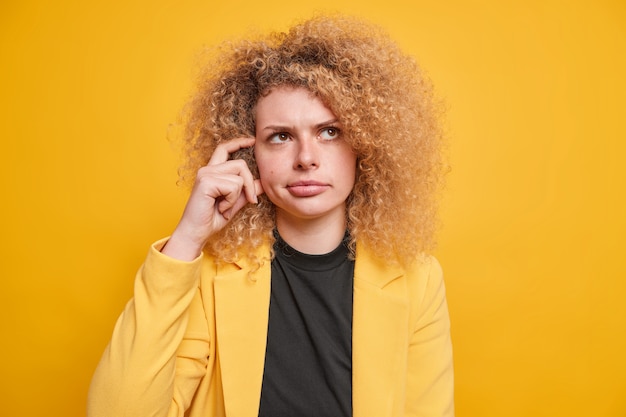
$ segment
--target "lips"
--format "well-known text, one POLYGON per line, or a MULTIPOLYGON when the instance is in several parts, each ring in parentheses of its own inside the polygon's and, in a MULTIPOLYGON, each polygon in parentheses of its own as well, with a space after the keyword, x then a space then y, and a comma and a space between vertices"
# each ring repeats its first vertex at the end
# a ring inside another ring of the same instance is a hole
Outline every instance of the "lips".
POLYGON ((286 188, 291 195, 298 197, 310 197, 315 196, 322 193, 331 187, 328 184, 316 181, 298 181, 293 183, 288 184, 286 188))

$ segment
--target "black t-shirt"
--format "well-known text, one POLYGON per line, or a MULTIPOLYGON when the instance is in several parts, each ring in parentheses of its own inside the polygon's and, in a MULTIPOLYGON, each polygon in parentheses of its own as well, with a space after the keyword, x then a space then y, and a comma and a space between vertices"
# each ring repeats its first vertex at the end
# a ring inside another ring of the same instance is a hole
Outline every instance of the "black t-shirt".
POLYGON ((267 344, 259 417, 352 417, 352 318, 354 261, 348 258, 349 252, 345 241, 332 252, 322 255, 307 255, 293 249, 277 236, 274 259, 271 266, 271 293, 267 344))

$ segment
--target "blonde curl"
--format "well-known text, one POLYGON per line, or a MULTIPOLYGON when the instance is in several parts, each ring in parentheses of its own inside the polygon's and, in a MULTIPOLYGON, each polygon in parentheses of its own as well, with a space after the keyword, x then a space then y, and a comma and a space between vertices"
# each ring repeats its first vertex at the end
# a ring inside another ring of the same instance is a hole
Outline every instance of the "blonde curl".
MULTIPOLYGON (((283 85, 306 88, 321 99, 338 118, 345 138, 357 154, 357 176, 355 186, 348 200, 346 215, 353 255, 357 240, 388 262, 405 265, 434 248, 437 222, 437 198, 445 169, 442 154, 441 106, 434 96, 432 85, 413 58, 404 54, 382 29, 361 20, 340 16, 320 16, 295 25, 287 32, 280 32, 241 41, 225 43, 208 55, 209 64, 203 66, 196 92, 183 112, 185 163, 181 170, 181 179, 190 183, 198 169, 207 163, 216 146, 223 141, 255 134, 254 107, 260 97, 283 85)), ((255 248, 266 242, 273 243, 274 205, 263 194, 258 205, 248 205, 238 213, 228 226, 210 240, 205 250, 222 262, 234 262, 243 252, 259 265, 255 248)), ((246 160, 253 174, 259 176, 251 148, 232 156, 246 160)))

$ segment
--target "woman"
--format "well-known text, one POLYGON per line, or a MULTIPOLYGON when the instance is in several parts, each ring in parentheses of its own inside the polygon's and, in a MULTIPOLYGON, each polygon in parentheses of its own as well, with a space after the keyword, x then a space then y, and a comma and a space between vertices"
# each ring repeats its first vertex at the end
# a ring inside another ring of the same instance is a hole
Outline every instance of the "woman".
POLYGON ((185 174, 194 173, 195 181, 183 215, 172 236, 154 244, 136 278, 135 293, 119 320, 91 384, 88 406, 89 416, 450 416, 454 415, 452 358, 447 308, 441 270, 435 259, 425 254, 432 247, 435 221, 435 195, 442 175, 438 114, 430 86, 412 59, 402 54, 381 30, 354 19, 319 17, 263 39, 232 44, 208 65, 187 114, 186 138, 188 161, 185 174))

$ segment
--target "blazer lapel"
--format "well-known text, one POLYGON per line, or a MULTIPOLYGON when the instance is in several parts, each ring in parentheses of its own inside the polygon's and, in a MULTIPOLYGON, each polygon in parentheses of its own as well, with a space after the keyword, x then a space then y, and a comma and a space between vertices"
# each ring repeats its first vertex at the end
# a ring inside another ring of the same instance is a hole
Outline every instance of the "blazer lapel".
MULTIPOLYGON (((408 304, 403 290, 393 282, 402 275, 402 270, 389 267, 358 245, 355 268, 353 320, 353 417, 392 415, 394 406, 406 361, 408 341, 408 304)), ((271 263, 266 261, 258 270, 250 274, 250 266, 243 262, 217 274, 214 283, 217 357, 220 365, 226 415, 241 417, 257 417, 264 368, 269 308, 271 263)))
POLYGON ((354 417, 373 416, 389 416, 394 414, 395 399, 402 389, 402 373, 405 369, 408 346, 408 329, 409 309, 406 297, 406 291, 395 279, 403 275, 400 268, 390 268, 382 260, 374 258, 365 250, 357 245, 357 252, 355 268, 353 317, 353 413, 354 417))
MULTIPOLYGON (((269 261, 265 261, 258 270, 250 274, 250 266, 245 263, 240 263, 230 271, 218 274, 215 279, 214 289, 215 293, 216 344, 217 357, 220 365, 226 416, 258 417, 258 411, 265 357, 270 294, 270 281, 271 267, 269 261)), ((263 248, 269 256, 268 248, 263 248)))

